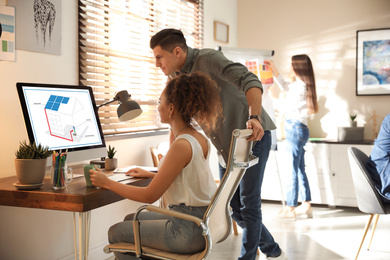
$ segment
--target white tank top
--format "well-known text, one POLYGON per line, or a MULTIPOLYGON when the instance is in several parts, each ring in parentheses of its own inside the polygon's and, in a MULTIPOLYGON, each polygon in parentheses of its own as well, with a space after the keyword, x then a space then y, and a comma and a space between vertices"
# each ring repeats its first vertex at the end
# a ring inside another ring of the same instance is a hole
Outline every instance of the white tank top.
MULTIPOLYGON (((163 199, 166 206, 171 205, 178 205, 183 203, 187 206, 208 206, 217 188, 209 165, 210 143, 207 138, 208 148, 207 158, 205 159, 203 155, 203 151, 199 143, 196 138, 188 134, 183 134, 178 137, 178 139, 186 139, 191 144, 192 152, 192 157, 189 163, 176 178, 167 190, 163 195, 163 199)), ((159 168, 164 163, 164 156, 159 164, 159 168)))

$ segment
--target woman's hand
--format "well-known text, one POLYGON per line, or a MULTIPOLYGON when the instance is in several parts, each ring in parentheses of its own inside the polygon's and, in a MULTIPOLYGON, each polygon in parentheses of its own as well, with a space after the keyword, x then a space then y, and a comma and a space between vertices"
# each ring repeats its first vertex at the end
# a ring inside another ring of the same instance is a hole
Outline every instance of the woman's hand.
POLYGON ((145 170, 141 168, 133 168, 126 172, 126 175, 128 175, 136 177, 142 177, 153 178, 155 175, 156 174, 145 170))
POLYGON ((111 181, 107 176, 106 174, 102 172, 100 168, 97 168, 95 165, 95 170, 91 169, 89 172, 91 173, 90 178, 91 181, 94 186, 98 187, 107 188, 108 183, 111 181))
POLYGON ((266 60, 265 59, 264 64, 267 65, 272 72, 275 77, 278 77, 279 75, 279 73, 273 61, 271 60, 266 60))

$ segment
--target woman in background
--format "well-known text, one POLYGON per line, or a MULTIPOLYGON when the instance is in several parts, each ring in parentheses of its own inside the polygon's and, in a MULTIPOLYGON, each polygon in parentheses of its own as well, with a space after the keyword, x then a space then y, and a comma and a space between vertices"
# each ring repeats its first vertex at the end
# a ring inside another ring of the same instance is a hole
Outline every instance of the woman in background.
POLYGON ((287 83, 279 73, 273 61, 269 60, 264 62, 272 71, 277 84, 282 91, 286 92, 286 98, 285 102, 286 106, 284 127, 285 129, 288 151, 291 157, 292 171, 292 175, 287 190, 287 206, 278 213, 277 218, 282 218, 295 219, 297 214, 308 217, 312 217, 311 198, 311 194, 308 179, 305 170, 304 156, 305 152, 304 147, 309 138, 309 130, 307 124, 307 118, 313 114, 318 113, 318 108, 316 92, 315 79, 311 60, 306 54, 293 56, 289 75, 292 80, 291 83, 287 83), (302 204, 298 207, 298 193, 300 194, 302 204))
MULTIPOLYGON (((218 85, 206 75, 199 73, 183 74, 171 80, 162 92, 158 109, 162 123, 169 124, 174 138, 167 153, 160 162, 158 168, 158 173, 149 172, 139 168, 133 169, 128 172, 131 176, 142 177, 153 177, 151 183, 146 187, 139 187, 126 185, 111 180, 103 173, 99 169, 91 170, 91 180, 94 186, 106 188, 124 197, 138 202, 153 203, 161 197, 165 207, 175 211, 186 213, 197 217, 202 218, 216 190, 216 185, 209 164, 210 144, 207 138, 192 127, 192 119, 208 129, 214 129, 222 118, 222 111, 218 85)), ((205 246, 205 241, 202 235, 202 229, 192 222, 152 212, 142 212, 139 216, 141 229, 141 238, 143 245, 175 253, 193 253, 203 250, 205 246)), ((134 244, 134 235, 132 226, 133 214, 125 217, 124 221, 116 224, 111 227, 108 233, 110 243, 129 242, 134 244)), ((137 257, 119 253, 115 253, 116 259, 137 259, 137 257)))

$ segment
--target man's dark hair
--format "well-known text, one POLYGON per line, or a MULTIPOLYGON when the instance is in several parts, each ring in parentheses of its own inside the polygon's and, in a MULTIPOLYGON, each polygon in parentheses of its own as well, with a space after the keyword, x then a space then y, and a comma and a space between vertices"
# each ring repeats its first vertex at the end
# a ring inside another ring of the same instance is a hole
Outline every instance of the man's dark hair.
POLYGON ((187 47, 186 40, 182 32, 182 31, 175 29, 163 29, 157 33, 151 38, 150 43, 150 48, 153 49, 157 46, 159 46, 164 50, 170 52, 172 52, 176 47, 180 47, 184 52, 187 52, 187 47))

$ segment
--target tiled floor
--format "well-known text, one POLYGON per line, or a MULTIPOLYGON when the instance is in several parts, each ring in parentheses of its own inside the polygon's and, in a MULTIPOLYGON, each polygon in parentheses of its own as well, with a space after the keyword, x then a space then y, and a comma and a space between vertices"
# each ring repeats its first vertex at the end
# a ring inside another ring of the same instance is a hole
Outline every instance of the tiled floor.
MULTIPOLYGON (((269 203, 263 202, 263 221, 283 250, 287 253, 289 260, 325 260, 354 259, 363 234, 364 227, 369 216, 361 213, 358 209, 352 208, 337 208, 333 209, 326 207, 313 207, 314 216, 313 219, 299 219, 295 221, 287 220, 276 220, 272 217, 282 208, 281 203, 269 203)), ((366 251, 371 234, 371 229, 368 233, 364 244, 359 256, 359 260, 390 260, 390 216, 383 215, 379 219, 375 234, 372 242, 370 251, 366 251)), ((231 235, 228 240, 214 247, 211 259, 215 260, 232 259, 238 259, 240 248, 240 237, 231 235)), ((265 258, 261 255, 260 260, 265 258)))
MULTIPOLYGON (((327 260, 354 259, 363 234, 364 227, 368 219, 368 215, 360 213, 357 208, 331 208, 314 206, 314 215, 313 219, 299 219, 295 221, 287 220, 274 220, 273 217, 281 208, 281 204, 277 203, 263 202, 263 216, 265 224, 281 247, 287 254, 290 260, 327 260)), ((378 225, 372 242, 371 249, 366 251, 371 234, 371 229, 368 233, 364 244, 359 256, 359 260, 390 260, 390 216, 383 215, 379 219, 378 225)), ((220 244, 214 245, 212 253, 209 259, 214 260, 234 260, 239 256, 241 240, 241 234, 238 236, 231 235, 227 240, 220 244)), ((258 259, 265 259, 262 254, 258 259)))

